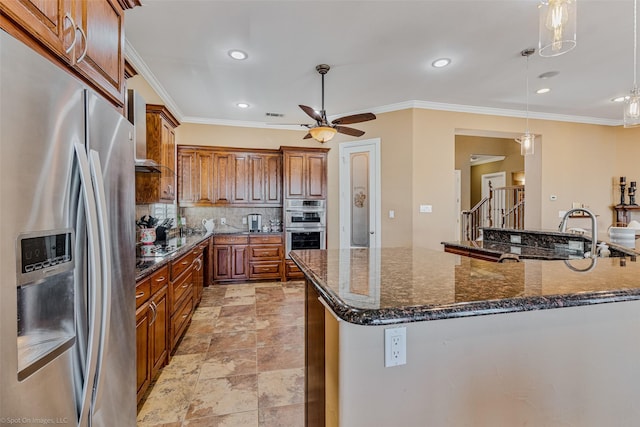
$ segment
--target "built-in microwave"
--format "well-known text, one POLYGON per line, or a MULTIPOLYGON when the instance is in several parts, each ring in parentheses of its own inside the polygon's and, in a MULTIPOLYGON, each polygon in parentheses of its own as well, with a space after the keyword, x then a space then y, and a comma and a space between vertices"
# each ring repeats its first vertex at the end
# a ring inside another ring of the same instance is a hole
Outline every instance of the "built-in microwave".
POLYGON ((312 200, 290 199, 285 201, 285 227, 288 228, 319 227, 326 227, 326 221, 325 200, 312 200))

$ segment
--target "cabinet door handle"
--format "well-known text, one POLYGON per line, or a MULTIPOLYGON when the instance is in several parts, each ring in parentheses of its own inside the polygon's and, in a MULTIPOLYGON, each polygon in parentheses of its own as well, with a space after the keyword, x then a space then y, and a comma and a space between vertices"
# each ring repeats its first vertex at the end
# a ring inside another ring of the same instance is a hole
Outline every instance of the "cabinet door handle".
POLYGON ((182 285, 181 288, 185 288, 185 289, 191 285, 191 283, 186 283, 182 285))
MULTIPOLYGON (((73 32, 74 38, 73 36, 73 40, 70 45, 65 51, 66 54, 70 53, 73 49, 77 41, 77 34, 75 30, 76 25, 73 19, 69 13, 65 13, 64 20, 68 20, 71 24, 71 28, 73 32)), ((63 29, 63 34, 64 32, 64 27, 63 29)))
POLYGON ((76 61, 76 64, 82 62, 87 54, 88 44, 86 35, 83 29, 79 26, 78 27, 77 25, 76 30, 81 32, 80 33, 84 41, 84 47, 83 52, 80 56, 76 61))
POLYGON ((153 317, 150 323, 149 324, 150 326, 154 324, 157 318, 157 306, 153 300, 150 305, 150 307, 153 312, 153 317))
POLYGON ((188 261, 184 260, 186 261, 182 261, 181 265, 187 265, 188 263, 188 261))
POLYGON ((142 298, 145 294, 145 292, 141 292, 136 294, 136 299, 142 298))
POLYGON ((158 278, 157 277, 156 282, 162 282, 166 280, 167 279, 163 276, 158 278))
POLYGON ((188 317, 189 313, 187 313, 183 315, 182 318, 184 319, 188 317))

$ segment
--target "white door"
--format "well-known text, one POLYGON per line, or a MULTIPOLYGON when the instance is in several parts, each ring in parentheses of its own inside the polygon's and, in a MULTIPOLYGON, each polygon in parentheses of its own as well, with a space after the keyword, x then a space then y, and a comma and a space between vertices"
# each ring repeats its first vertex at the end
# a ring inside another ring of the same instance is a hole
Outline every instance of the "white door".
MULTIPOLYGON (((489 196, 489 184, 490 182, 493 189, 504 187, 506 186, 506 172, 502 171, 489 174, 484 174, 481 176, 482 194, 481 193, 482 199, 489 196)), ((501 220, 505 207, 505 202, 504 198, 500 197, 498 198, 494 198, 491 203, 491 209, 492 227, 501 227, 501 220)))
POLYGON ((340 169, 340 248, 365 247, 381 247, 380 188, 380 138, 361 141, 345 143, 339 145, 340 169))

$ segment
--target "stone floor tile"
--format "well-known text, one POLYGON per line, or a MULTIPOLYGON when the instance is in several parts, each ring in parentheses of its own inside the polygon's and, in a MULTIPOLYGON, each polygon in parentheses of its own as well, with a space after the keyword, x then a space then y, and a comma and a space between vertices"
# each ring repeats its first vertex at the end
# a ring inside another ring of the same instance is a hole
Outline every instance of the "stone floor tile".
POLYGON ((303 427, 305 418, 305 409, 304 404, 294 404, 296 405, 291 405, 259 409, 259 427, 303 427))
POLYGON ((252 303, 253 304, 241 305, 235 305, 223 306, 220 311, 219 318, 223 317, 234 316, 241 316, 256 315, 256 305, 252 303))
POLYGON ((296 346, 266 346, 257 348, 257 366, 258 372, 262 372, 294 368, 303 368, 305 360, 304 345, 300 345, 296 346))
POLYGON ((264 408, 276 406, 283 406, 304 403, 304 368, 291 369, 263 372, 258 373, 258 399, 260 408, 264 408))
POLYGON ((214 329, 215 333, 230 332, 234 332, 252 330, 256 329, 256 315, 247 315, 245 316, 233 316, 223 317, 219 318, 214 321, 214 329))
POLYGON ((287 326, 289 327, 275 328, 269 328, 257 330, 257 347, 270 346, 297 346, 304 345, 304 327, 298 326, 287 326))
POLYGON ((208 355, 215 352, 251 348, 256 348, 256 331, 240 331, 238 332, 230 332, 216 333, 212 334, 208 355))
POLYGON ((257 370, 257 351, 255 347, 245 349, 222 351, 211 353, 203 363, 200 372, 199 379, 219 378, 224 377, 237 375, 256 374, 257 370))
POLYGON ((223 378, 205 379, 198 382, 194 394, 194 398, 191 402, 185 419, 198 418, 229 414, 239 412, 244 412, 258 409, 257 386, 257 375, 239 375, 223 378))

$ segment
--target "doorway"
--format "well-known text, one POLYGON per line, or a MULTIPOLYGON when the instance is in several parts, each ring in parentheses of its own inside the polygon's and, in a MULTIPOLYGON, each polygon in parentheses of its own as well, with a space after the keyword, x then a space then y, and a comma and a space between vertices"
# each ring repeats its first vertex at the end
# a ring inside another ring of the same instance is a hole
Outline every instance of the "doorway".
MULTIPOLYGON (((494 189, 504 187, 506 186, 506 172, 502 171, 488 174, 483 174, 481 177, 481 187, 482 199, 490 197, 490 189, 494 189)), ((495 198, 492 200, 490 213, 492 226, 496 227, 500 223, 505 207, 505 200, 502 198, 495 198)))
POLYGON ((381 247, 380 158, 380 138, 344 143, 339 145, 340 206, 340 248, 346 248, 381 247))

